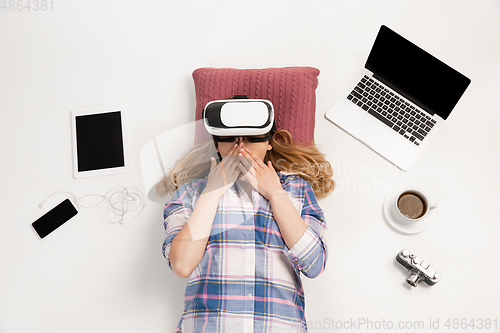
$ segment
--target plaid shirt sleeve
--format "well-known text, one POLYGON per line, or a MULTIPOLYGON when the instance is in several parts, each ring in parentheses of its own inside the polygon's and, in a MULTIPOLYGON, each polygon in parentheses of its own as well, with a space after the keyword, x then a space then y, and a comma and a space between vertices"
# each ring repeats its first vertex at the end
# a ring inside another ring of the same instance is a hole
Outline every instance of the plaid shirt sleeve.
POLYGON ((287 250, 287 255, 297 270, 301 272, 306 276, 310 278, 316 277, 324 271, 326 263, 328 250, 326 240, 324 233, 327 227, 322 209, 318 205, 314 192, 308 182, 300 179, 301 191, 298 192, 302 198, 302 203, 301 216, 308 226, 307 230, 291 249, 287 250))
POLYGON ((170 201, 165 205, 163 217, 164 217, 164 226, 166 233, 166 237, 163 243, 162 251, 169 264, 172 269, 169 258, 169 254, 172 241, 189 219, 196 201, 200 194, 206 184, 206 180, 199 180, 196 182, 192 182, 181 185, 175 193, 170 201))

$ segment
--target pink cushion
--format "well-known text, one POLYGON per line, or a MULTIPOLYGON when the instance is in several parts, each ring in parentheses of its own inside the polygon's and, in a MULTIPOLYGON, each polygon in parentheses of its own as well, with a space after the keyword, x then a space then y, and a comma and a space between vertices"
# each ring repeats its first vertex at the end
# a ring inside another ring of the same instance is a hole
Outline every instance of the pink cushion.
MULTIPOLYGON (((318 69, 310 67, 286 67, 284 68, 249 69, 217 68, 204 68, 196 69, 193 73, 196 95, 196 120, 200 120, 202 116, 202 110, 209 101, 230 98, 235 95, 246 95, 253 99, 267 99, 273 103, 275 111, 275 121, 277 130, 287 129, 291 134, 295 143, 310 144, 314 142, 315 115, 316 100, 315 91, 318 85, 317 76, 321 73, 318 69)), ((195 138, 195 144, 211 137, 203 126, 197 126, 195 138)))

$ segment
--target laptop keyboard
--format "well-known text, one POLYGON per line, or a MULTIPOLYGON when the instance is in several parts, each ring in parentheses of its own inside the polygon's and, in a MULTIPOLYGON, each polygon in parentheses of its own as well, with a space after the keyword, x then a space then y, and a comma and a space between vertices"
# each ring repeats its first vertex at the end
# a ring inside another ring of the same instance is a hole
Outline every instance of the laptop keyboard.
POLYGON ((407 102, 371 78, 365 75, 353 90, 347 97, 351 101, 407 139, 411 142, 418 146, 437 122, 422 111, 407 102))

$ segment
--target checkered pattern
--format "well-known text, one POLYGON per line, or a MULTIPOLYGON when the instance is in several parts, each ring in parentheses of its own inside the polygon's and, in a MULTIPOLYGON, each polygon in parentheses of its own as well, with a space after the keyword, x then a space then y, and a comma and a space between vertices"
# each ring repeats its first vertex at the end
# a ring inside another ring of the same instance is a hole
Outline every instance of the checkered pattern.
MULTIPOLYGON (((323 212, 318 205, 313 191, 308 183, 296 175, 279 173, 281 183, 291 200, 294 206, 308 225, 306 232, 290 250, 286 247, 268 201, 254 190, 252 194, 253 203, 242 187, 236 184, 221 198, 204 255, 200 263, 189 276, 185 296, 184 312, 178 326, 178 332, 307 332, 304 310, 305 302, 300 272, 312 279, 324 271, 327 255, 327 249, 324 234, 326 227, 323 212)), ((164 225, 166 232, 166 238, 163 245, 163 254, 168 261, 172 240, 188 220, 195 205, 206 184, 206 179, 195 180, 181 186, 164 208, 164 225)))

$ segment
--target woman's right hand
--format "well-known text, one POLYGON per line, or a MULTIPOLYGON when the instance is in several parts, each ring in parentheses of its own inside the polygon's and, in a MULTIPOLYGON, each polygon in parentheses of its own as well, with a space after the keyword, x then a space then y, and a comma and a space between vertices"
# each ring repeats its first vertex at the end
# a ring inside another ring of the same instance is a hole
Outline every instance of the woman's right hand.
POLYGON ((214 192, 220 197, 226 193, 228 189, 232 186, 237 179, 241 171, 238 167, 240 163, 240 159, 238 155, 243 144, 241 143, 240 145, 236 144, 233 146, 226 156, 223 156, 222 160, 218 165, 215 158, 211 156, 211 166, 207 181, 207 184, 203 192, 214 192))

